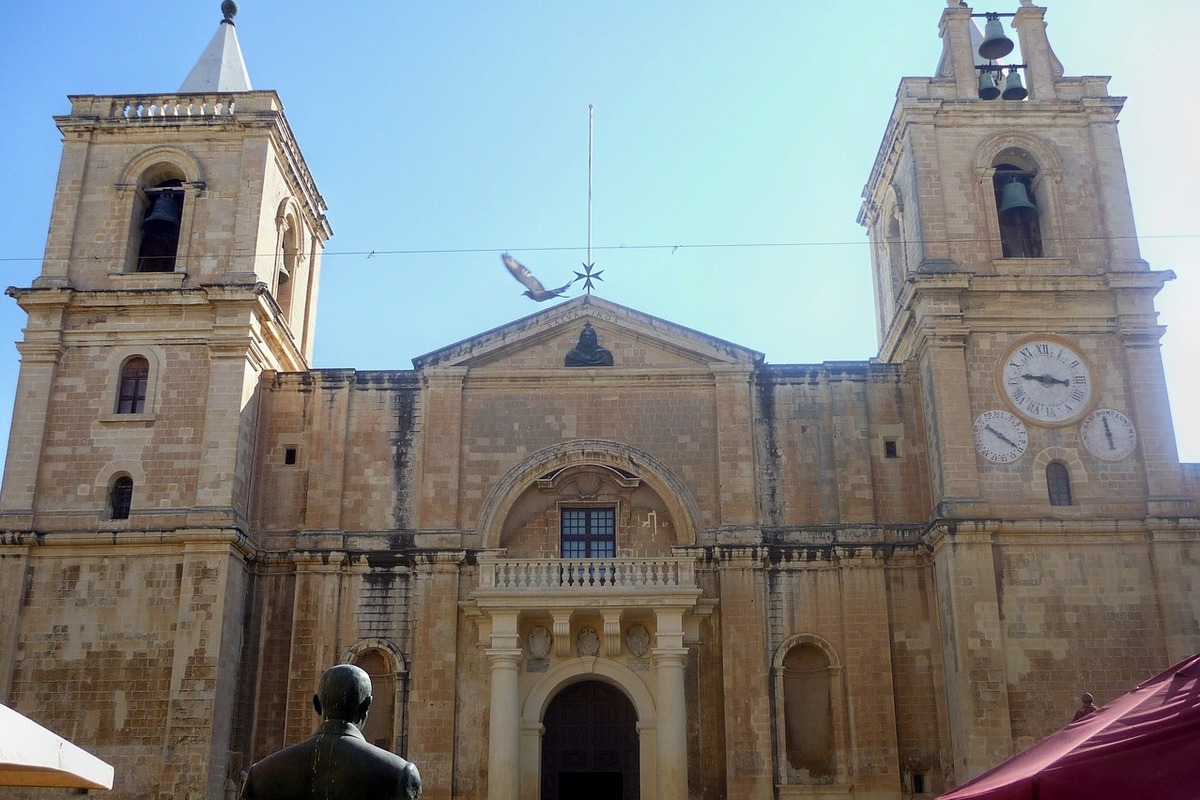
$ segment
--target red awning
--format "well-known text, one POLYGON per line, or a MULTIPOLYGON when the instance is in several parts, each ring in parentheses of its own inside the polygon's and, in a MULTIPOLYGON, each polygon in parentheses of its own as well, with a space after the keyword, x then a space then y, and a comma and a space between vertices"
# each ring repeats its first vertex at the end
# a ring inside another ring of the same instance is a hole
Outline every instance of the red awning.
POLYGON ((957 789, 940 796, 937 800, 1083 800, 1128 800, 1133 797, 1160 800, 1195 800, 1200 797, 1200 652, 1089 715, 1070 724, 957 789))

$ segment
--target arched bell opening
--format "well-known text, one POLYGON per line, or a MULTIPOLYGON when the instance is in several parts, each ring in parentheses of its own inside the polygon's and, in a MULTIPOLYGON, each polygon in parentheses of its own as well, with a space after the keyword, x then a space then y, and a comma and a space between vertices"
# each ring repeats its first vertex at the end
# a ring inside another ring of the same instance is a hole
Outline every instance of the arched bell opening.
POLYGON ((1042 236, 1042 216, 1037 197, 1038 171, 1036 162, 1026 154, 1015 150, 1009 150, 997 156, 993 163, 993 187, 1003 258, 1040 258, 1044 256, 1042 236))
POLYGON ((587 680, 567 685, 552 698, 543 718, 544 732, 541 745, 540 797, 544 800, 636 800, 640 797, 640 760, 636 710, 630 700, 615 686, 599 680, 587 680))
POLYGON ((281 226, 279 263, 276 279, 276 300, 286 321, 292 323, 292 312, 294 288, 299 270, 300 251, 298 226, 294 218, 288 216, 281 226))
POLYGON ((139 237, 135 267, 137 272, 171 272, 175 270, 180 238, 184 198, 183 181, 179 176, 156 181, 144 187, 140 194, 142 205, 138 228, 139 237))

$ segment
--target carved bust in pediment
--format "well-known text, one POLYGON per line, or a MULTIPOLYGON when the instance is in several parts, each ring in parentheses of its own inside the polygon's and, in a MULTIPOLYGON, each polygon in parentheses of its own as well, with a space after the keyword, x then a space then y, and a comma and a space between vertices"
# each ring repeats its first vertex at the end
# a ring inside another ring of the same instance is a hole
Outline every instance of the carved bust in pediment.
POLYGON ((613 355, 610 351, 600 346, 596 332, 590 323, 585 323, 575 347, 567 352, 564 362, 566 367, 583 367, 612 366, 614 362, 613 355))

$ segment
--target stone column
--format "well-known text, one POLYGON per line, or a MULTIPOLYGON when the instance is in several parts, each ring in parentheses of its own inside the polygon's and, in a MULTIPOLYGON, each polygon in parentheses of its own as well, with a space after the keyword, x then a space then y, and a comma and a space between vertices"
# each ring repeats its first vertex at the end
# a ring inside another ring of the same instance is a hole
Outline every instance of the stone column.
POLYGON ((652 651, 657 683, 658 800, 688 800, 688 791, 686 716, 684 672, 688 650, 684 647, 660 647, 652 651))
POLYGON ((493 648, 486 651, 491 669, 491 697, 488 752, 488 800, 517 800, 519 793, 519 768, 520 716, 518 689, 518 670, 522 655, 521 649, 493 648))

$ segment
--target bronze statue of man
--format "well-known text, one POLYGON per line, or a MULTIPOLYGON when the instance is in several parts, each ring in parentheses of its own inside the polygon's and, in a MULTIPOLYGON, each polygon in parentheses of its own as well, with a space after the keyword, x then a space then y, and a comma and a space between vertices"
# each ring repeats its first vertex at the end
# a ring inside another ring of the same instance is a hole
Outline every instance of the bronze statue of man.
POLYGON ((323 719, 318 731, 311 738, 270 755, 251 766, 241 792, 242 800, 338 800, 345 797, 360 800, 414 800, 422 793, 421 780, 415 765, 388 751, 368 743, 360 732, 371 702, 371 686, 369 676, 357 666, 342 664, 325 671, 313 700, 314 707, 323 719))

